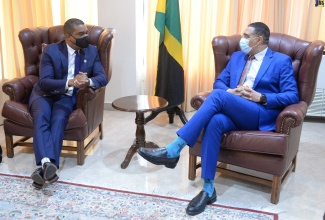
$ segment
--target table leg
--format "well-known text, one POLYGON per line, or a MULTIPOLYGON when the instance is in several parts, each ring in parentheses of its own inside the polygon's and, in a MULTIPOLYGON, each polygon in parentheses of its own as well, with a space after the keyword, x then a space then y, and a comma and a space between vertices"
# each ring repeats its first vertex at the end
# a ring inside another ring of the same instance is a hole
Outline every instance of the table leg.
POLYGON ((128 151, 128 152, 124 160, 121 165, 121 168, 124 169, 128 166, 133 156, 137 151, 140 147, 151 148, 158 148, 159 146, 152 142, 146 142, 145 138, 145 134, 144 123, 145 125, 144 113, 142 112, 136 112, 136 116, 135 123, 137 126, 135 135, 136 137, 133 144, 128 151))
POLYGON ((130 161, 134 155, 140 147, 144 147, 146 146, 145 135, 144 123, 145 123, 144 117, 144 113, 142 112, 136 112, 136 116, 135 123, 137 126, 135 136, 136 136, 135 140, 133 144, 128 151, 128 152, 124 160, 121 165, 121 168, 124 169, 129 165, 130 161))

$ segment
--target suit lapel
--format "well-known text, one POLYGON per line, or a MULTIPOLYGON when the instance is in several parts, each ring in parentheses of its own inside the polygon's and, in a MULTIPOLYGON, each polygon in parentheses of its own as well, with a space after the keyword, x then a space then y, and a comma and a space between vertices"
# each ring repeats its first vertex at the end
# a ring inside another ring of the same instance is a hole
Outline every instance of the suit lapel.
POLYGON ((256 76, 252 90, 253 88, 254 90, 256 86, 260 80, 266 72, 273 60, 273 54, 272 50, 268 48, 264 58, 262 62, 261 66, 256 76))

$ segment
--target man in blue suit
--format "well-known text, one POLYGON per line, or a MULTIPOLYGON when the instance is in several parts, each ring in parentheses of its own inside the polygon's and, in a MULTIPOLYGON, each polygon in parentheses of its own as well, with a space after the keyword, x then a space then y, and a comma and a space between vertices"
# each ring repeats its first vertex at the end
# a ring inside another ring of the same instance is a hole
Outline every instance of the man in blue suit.
POLYGON ((213 90, 194 116, 177 132, 178 138, 164 148, 152 150, 143 148, 139 148, 139 154, 147 160, 157 165, 164 165, 170 168, 174 168, 179 160, 180 151, 188 144, 191 148, 195 144, 202 130, 204 129, 202 144, 201 157, 202 172, 201 176, 204 180, 203 190, 190 202, 186 210, 187 214, 192 215, 196 215, 204 211, 206 205, 215 202, 217 198, 215 189, 213 185, 214 181, 221 139, 223 133, 234 130, 255 130, 268 131, 275 130, 277 115, 287 106, 299 102, 298 92, 293 70, 291 58, 283 54, 275 52, 268 48, 268 44, 270 33, 268 26, 261 22, 256 22, 249 25, 246 29, 240 41, 240 45, 241 51, 233 53, 226 67, 221 73, 214 83, 213 90))
POLYGON ((69 116, 75 107, 77 90, 88 87, 97 88, 107 86, 108 80, 99 58, 96 46, 89 45, 88 32, 87 28, 83 21, 74 18, 66 21, 64 25, 64 34, 65 40, 61 42, 48 45, 44 48, 40 62, 39 81, 35 85, 29 100, 30 109, 34 124, 34 129, 33 142, 36 161, 36 165, 41 165, 41 167, 35 170, 31 176, 33 180, 33 186, 39 189, 43 187, 45 181, 52 183, 58 180, 56 172, 59 167, 60 161, 60 154, 62 147, 64 130, 67 124, 69 116))

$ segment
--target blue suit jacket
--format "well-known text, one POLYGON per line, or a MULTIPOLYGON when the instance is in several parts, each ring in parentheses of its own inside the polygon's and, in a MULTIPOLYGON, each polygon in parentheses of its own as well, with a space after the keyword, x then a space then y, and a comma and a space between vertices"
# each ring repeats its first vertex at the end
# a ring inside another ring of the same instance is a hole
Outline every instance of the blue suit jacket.
MULTIPOLYGON (((276 118, 281 111, 287 106, 298 102, 299 98, 297 86, 292 65, 292 61, 290 57, 281 53, 275 52, 268 48, 257 75, 252 89, 267 96, 267 105, 261 109, 259 117, 259 126, 260 130, 275 130, 276 118)), ((220 74, 214 83, 213 88, 224 89, 224 90, 236 88, 238 84, 247 59, 247 55, 240 51, 234 53, 231 57, 225 69, 220 74)))
MULTIPOLYGON (((66 89, 65 89, 68 73, 68 53, 67 46, 65 41, 61 41, 61 42, 48 45, 45 47, 41 57, 39 73, 39 81, 35 84, 31 95, 29 101, 30 106, 35 99, 44 96, 54 96, 58 97, 66 93, 66 89)), ((96 47, 90 44, 89 47, 84 49, 84 54, 81 58, 81 65, 80 72, 87 72, 88 77, 91 78, 92 82, 94 83, 96 88, 102 87, 107 85, 108 79, 99 58, 98 52, 96 47)))

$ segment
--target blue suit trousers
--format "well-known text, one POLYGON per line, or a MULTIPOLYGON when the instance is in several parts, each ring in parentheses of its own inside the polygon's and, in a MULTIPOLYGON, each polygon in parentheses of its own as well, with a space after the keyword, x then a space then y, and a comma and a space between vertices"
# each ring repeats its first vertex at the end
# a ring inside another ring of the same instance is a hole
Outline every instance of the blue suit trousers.
POLYGON ((203 135, 201 151, 201 166, 202 170, 201 177, 205 179, 215 179, 216 168, 220 147, 221 138, 223 133, 234 130, 258 130, 259 126, 259 114, 261 109, 266 107, 260 104, 243 98, 220 89, 215 89, 210 94, 202 105, 192 117, 177 133, 177 135, 184 139, 190 147, 193 147, 203 129, 203 135))
POLYGON ((62 95, 61 97, 56 99, 51 97, 44 96, 38 98, 33 101, 30 108, 32 117, 33 117, 34 133, 33 139, 35 156, 37 165, 41 165, 41 160, 45 157, 49 158, 57 167, 59 167, 60 159, 60 154, 62 149, 63 137, 65 128, 68 122, 69 116, 73 109, 73 105, 71 96, 62 95))

